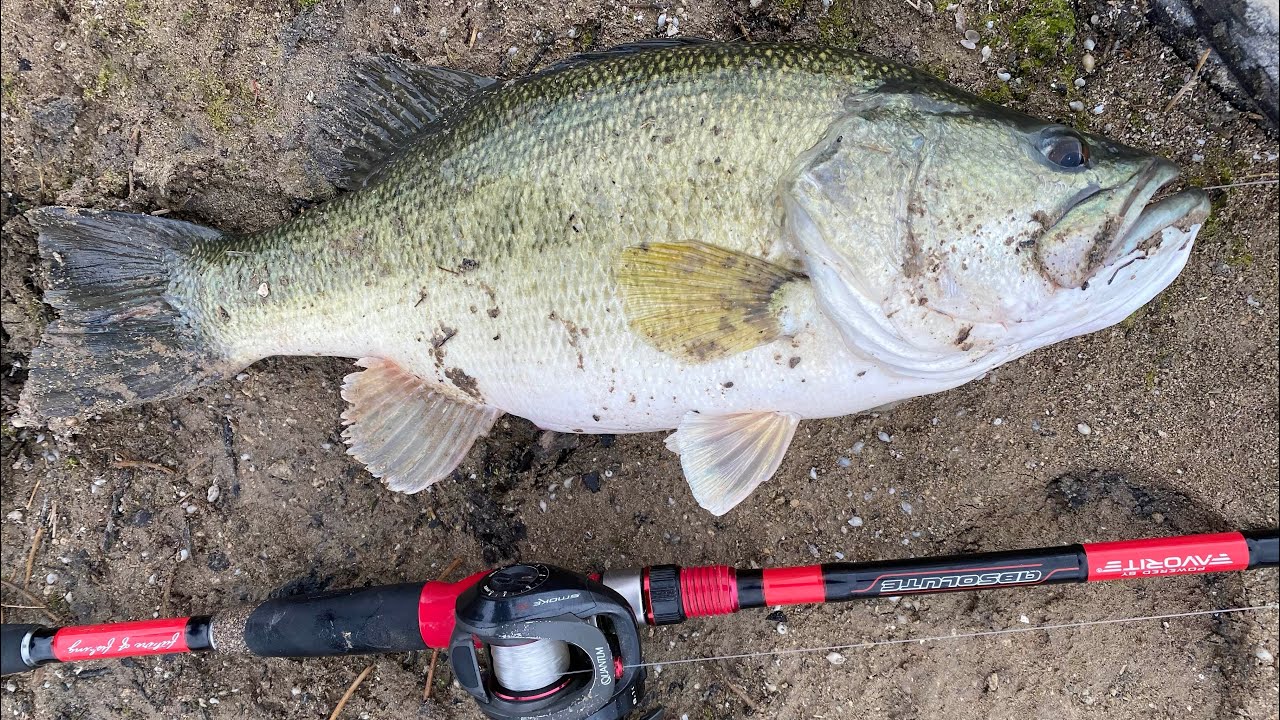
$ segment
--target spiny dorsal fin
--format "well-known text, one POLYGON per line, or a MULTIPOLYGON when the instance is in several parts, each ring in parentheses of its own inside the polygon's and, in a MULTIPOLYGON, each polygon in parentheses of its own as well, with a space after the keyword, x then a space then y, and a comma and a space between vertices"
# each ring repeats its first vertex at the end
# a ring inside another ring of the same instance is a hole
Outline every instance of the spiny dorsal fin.
POLYGON ((722 516, 743 500, 761 483, 768 479, 776 472, 798 426, 799 417, 791 413, 758 412, 716 416, 707 416, 690 412, 666 442, 667 447, 680 455, 682 468, 695 498, 701 506, 716 516, 722 516))
POLYGON ((782 286, 803 276, 757 257, 696 242, 658 243, 624 248, 617 276, 625 313, 631 328, 662 351, 692 362, 705 362, 771 342, 782 334, 782 286))
POLYGON ((494 79, 462 71, 413 63, 387 54, 358 61, 324 112, 321 129, 329 137, 315 156, 328 180, 340 189, 359 187, 395 157, 432 132, 449 111, 495 83, 494 79))
POLYGON ((348 453, 364 463, 371 474, 382 479, 391 490, 414 494, 450 474, 466 455, 477 437, 485 436, 502 412, 494 408, 461 402, 432 389, 425 381, 392 362, 378 358, 365 358, 357 362, 366 370, 345 377, 341 396, 351 404, 342 415, 346 428, 342 435, 349 445, 348 453))
POLYGON ((603 50, 585 52, 569 56, 558 61, 541 70, 537 74, 552 73, 620 56, 656 50, 698 45, 715 44, 716 41, 695 37, 674 37, 670 38, 651 38, 623 44, 603 50))

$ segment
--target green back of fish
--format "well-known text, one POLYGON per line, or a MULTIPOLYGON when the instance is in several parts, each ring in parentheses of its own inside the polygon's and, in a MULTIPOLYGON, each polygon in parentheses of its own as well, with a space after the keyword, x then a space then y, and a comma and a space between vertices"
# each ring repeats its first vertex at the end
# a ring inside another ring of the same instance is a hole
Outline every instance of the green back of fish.
POLYGON ((610 269, 622 248, 646 243, 695 241, 767 257, 777 239, 776 185, 794 160, 816 142, 853 96, 886 83, 944 93, 953 91, 904 67, 858 54, 800 45, 701 44, 665 50, 616 54, 491 88, 439 124, 365 188, 340 197, 272 230, 204 245, 177 295, 188 298, 187 311, 212 327, 227 348, 252 348, 267 342, 284 323, 309 322, 317 328, 359 321, 373 305, 446 306, 456 294, 482 288, 494 309, 509 301, 578 294, 582 303, 606 303, 616 287, 610 269))

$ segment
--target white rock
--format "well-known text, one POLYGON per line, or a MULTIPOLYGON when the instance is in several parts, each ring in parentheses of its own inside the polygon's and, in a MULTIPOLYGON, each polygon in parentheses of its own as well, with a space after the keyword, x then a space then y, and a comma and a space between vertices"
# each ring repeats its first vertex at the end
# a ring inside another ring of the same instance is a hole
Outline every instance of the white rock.
POLYGON ((208 489, 206 495, 208 503, 215 503, 220 497, 220 489, 217 484, 213 484, 208 489))
POLYGON ((864 523, 863 519, 859 516, 852 516, 847 522, 849 526, 854 527, 861 527, 864 523))
POLYGON ((1092 54, 1086 53, 1082 58, 1082 68, 1088 73, 1092 73, 1096 66, 1096 60, 1092 54))
POLYGON ((1074 100, 1069 102, 1069 107, 1072 111, 1077 112, 1081 112, 1086 108, 1083 102, 1078 100, 1074 100))
POLYGON ((1008 82, 1012 77, 1011 73, 1004 71, 997 71, 997 78, 1003 82, 1008 82))
POLYGON ((886 443, 890 443, 893 439, 891 435, 884 431, 880 431, 876 434, 879 440, 886 443))
POLYGON ((900 505, 901 509, 905 514, 910 515, 913 513, 913 506, 909 502, 903 501, 900 505))
POLYGON ((1255 653, 1255 657, 1264 664, 1271 664, 1274 660, 1273 654, 1265 647, 1260 646, 1255 653))
POLYGON ((183 548, 178 552, 177 559, 178 562, 184 562, 190 558, 190 552, 187 548, 183 548))
POLYGON ((56 573, 49 573, 46 577, 46 583, 50 585, 54 584, 58 581, 59 577, 56 573))
POLYGON ((1090 51, 1094 50, 1096 46, 1096 41, 1092 38, 1085 38, 1087 39, 1083 42, 1083 46, 1086 51, 1090 51))
POLYGON ((827 661, 834 665, 841 665, 846 662, 846 658, 841 654, 837 652, 831 652, 826 657, 827 661))
POLYGON ((1023 624, 1030 624, 1030 621, 1028 617, 1024 614, 1019 616, 1019 622, 1023 624))
POLYGON ((22 510, 13 510, 7 514, 6 518, 11 521, 19 522, 22 521, 24 516, 22 510))
POLYGON ((1081 434, 1086 436, 1091 434, 1092 430, 1090 426, 1084 423, 1081 423, 1076 426, 1077 431, 1081 434))

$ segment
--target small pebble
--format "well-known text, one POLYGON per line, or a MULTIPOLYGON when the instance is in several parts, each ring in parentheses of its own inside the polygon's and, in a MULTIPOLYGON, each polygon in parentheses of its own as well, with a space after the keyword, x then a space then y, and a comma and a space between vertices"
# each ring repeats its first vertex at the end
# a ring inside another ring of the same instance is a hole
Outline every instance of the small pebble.
POLYGON ((1091 434, 1092 430, 1090 426, 1084 423, 1081 423, 1076 426, 1077 431, 1081 434, 1086 436, 1091 434))
POLYGON ((1092 109, 1092 113, 1096 115, 1101 115, 1105 110, 1105 104, 1099 104, 1092 109))
POLYGON ((818 476, 816 467, 811 467, 809 475, 812 480, 817 480, 818 476))
POLYGON ((209 487, 206 494, 207 500, 210 504, 216 502, 220 496, 220 489, 218 485, 214 484, 209 487))
POLYGON ((177 562, 184 562, 190 558, 190 552, 187 548, 182 548, 179 552, 177 556, 177 562))
POLYGON ((1072 111, 1077 112, 1082 112, 1085 108, 1084 103, 1078 100, 1073 101, 1069 102, 1069 107, 1072 111))
MULTIPOLYGON (((838 458, 837 462, 840 467, 846 468, 851 465, 851 459, 843 456, 838 458)), ((1249 296, 1249 299, 1252 299, 1252 296, 1249 296)))
POLYGON ((18 510, 13 510, 7 514, 6 518, 11 521, 19 522, 22 521, 24 516, 22 511, 18 510))
POLYGON ((999 426, 1003 424, 1003 419, 998 417, 994 419, 993 418, 992 424, 996 426, 999 426))
POLYGON ((781 622, 776 625, 776 632, 781 635, 787 634, 788 630, 787 624, 785 622, 781 622))
POLYGON ((1074 86, 1078 88, 1083 88, 1086 84, 1086 79, 1082 78, 1076 78, 1073 82, 1074 86))
POLYGON ((1090 52, 1094 50, 1096 46, 1096 41, 1092 38, 1085 38, 1087 39, 1083 42, 1083 46, 1085 50, 1090 52))
POLYGON ((981 57, 981 62, 986 62, 990 57, 992 53, 990 46, 984 45, 980 51, 981 57))
POLYGON ((970 29, 965 31, 964 35, 965 39, 975 43, 981 38, 980 32, 970 29))
POLYGON ((864 523, 863 519, 859 516, 852 516, 847 522, 849 526, 854 527, 861 527, 864 523))
POLYGON ((884 431, 879 431, 877 434, 878 439, 883 442, 888 443, 892 442, 892 436, 884 431))
POLYGON ((841 665, 846 662, 846 658, 842 654, 835 652, 831 652, 826 657, 827 661, 834 665, 841 665))
POLYGON ((1267 648, 1260 646, 1255 653, 1255 657, 1264 664, 1271 664, 1274 660, 1274 656, 1267 648))
POLYGON ((853 444, 850 450, 852 454, 856 455, 860 455, 863 450, 865 446, 865 442, 860 440, 853 444))
POLYGON ((1007 82, 1013 77, 1010 73, 1006 71, 998 71, 996 74, 997 78, 1003 82, 1007 82))
POLYGON ((1093 55, 1086 53, 1082 59, 1082 68, 1088 73, 1092 73, 1096 66, 1096 61, 1093 55))
POLYGON ((540 500, 538 504, 541 512, 546 512, 548 507, 545 500, 540 500))
POLYGON ((1023 624, 1029 624, 1030 622, 1029 618, 1025 614, 1019 616, 1019 622, 1023 624))
POLYGON ((977 49, 976 43, 966 38, 959 41, 960 45, 969 50, 973 50, 977 49))
POLYGON ((903 501, 900 505, 901 509, 905 514, 910 515, 913 513, 913 506, 909 502, 903 501))
POLYGON ((54 584, 58 581, 59 577, 56 573, 49 573, 46 577, 46 583, 50 585, 54 584))

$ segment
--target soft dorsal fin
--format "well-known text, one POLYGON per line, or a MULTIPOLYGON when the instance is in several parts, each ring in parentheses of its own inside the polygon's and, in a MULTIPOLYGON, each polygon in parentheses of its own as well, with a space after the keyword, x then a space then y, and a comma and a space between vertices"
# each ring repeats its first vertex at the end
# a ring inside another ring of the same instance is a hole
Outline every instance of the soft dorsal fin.
POLYGON ((448 112, 495 83, 495 79, 457 70, 412 63, 395 56, 383 55, 359 61, 337 90, 322 119, 321 130, 327 137, 315 157, 327 179, 340 189, 359 187, 395 157, 432 132, 448 112))
POLYGON ((670 38, 651 38, 623 44, 603 50, 585 52, 569 56, 554 63, 539 71, 538 74, 552 73, 620 56, 662 49, 666 49, 697 45, 713 44, 717 41, 695 37, 672 37, 670 38))

